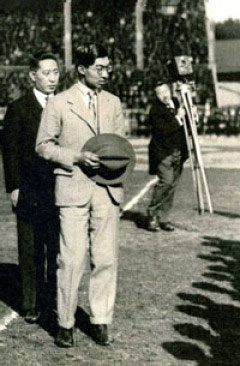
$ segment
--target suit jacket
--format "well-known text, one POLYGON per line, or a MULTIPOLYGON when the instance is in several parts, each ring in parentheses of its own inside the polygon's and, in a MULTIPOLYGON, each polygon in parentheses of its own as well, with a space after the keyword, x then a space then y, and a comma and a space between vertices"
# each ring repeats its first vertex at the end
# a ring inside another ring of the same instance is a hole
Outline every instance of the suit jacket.
POLYGON ((9 193, 16 189, 20 189, 18 204, 16 210, 18 215, 22 218, 32 222, 43 221, 48 219, 55 209, 54 204, 54 185, 53 164, 45 161, 36 155, 35 148, 37 133, 41 118, 42 108, 38 102, 32 89, 26 95, 9 105, 5 117, 3 127, 3 156, 5 177, 6 191, 9 193))
POLYGON ((167 108, 165 104, 157 100, 152 106, 149 113, 149 121, 152 131, 152 137, 149 146, 149 174, 157 174, 157 167, 160 162, 166 157, 172 154, 176 150, 180 151, 182 161, 184 162, 188 156, 188 152, 187 148, 186 139, 183 126, 180 126, 179 122, 176 118, 177 108, 180 106, 176 98, 173 98, 175 108, 167 108))
MULTIPOLYGON (((84 173, 79 164, 74 164, 74 155, 81 150, 86 141, 97 134, 97 127, 94 120, 87 107, 85 105, 77 83, 70 88, 50 100, 44 111, 38 134, 36 147, 37 153, 42 157, 58 164, 54 171, 56 178, 55 192, 56 204, 59 206, 85 205, 89 200, 93 189, 96 183, 94 182, 84 173)), ((99 133, 112 133, 124 135, 124 122, 121 104, 119 98, 105 91, 101 91, 98 95, 98 119, 99 133)), ((107 186, 109 193, 115 202, 120 203, 123 199, 123 194, 122 185, 116 186, 107 186)))

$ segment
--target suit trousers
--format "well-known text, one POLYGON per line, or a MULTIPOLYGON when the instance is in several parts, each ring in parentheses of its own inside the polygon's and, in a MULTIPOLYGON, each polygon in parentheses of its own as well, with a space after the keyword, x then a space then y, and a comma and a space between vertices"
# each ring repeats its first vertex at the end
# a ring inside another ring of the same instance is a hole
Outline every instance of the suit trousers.
POLYGON ((60 207, 60 252, 58 260, 57 283, 58 281, 58 321, 60 326, 68 329, 74 326, 78 300, 78 291, 81 279, 85 269, 85 264, 88 250, 90 257, 90 266, 91 270, 89 288, 90 320, 92 324, 109 324, 112 320, 116 293, 118 250, 117 240, 119 224, 119 205, 114 203, 111 198, 106 187, 96 184, 89 200, 86 205, 80 206, 60 207))
POLYGON ((149 216, 158 216, 161 222, 166 222, 169 220, 169 216, 173 203, 174 198, 175 190, 177 186, 182 172, 183 166, 181 154, 180 150, 176 150, 170 155, 164 158, 159 164, 157 168, 157 174, 159 179, 154 187, 152 197, 150 204, 148 208, 148 212, 149 216))
POLYGON ((22 301, 22 311, 24 312, 30 310, 41 310, 45 303, 53 305, 56 295, 56 260, 59 249, 59 229, 58 220, 57 216, 49 219, 48 221, 35 224, 17 217, 18 245, 19 266, 21 279, 22 301), (46 298, 45 283, 45 278, 46 276, 48 287, 48 298, 46 298), (45 276, 45 257, 47 258, 47 275, 45 276), (46 257, 45 252, 47 253, 46 257))

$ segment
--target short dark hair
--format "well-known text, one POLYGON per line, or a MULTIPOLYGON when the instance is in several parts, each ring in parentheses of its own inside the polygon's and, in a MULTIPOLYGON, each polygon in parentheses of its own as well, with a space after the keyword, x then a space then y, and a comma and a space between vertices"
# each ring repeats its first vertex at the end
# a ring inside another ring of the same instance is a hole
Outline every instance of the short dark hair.
POLYGON ((56 56, 52 53, 45 50, 38 50, 38 51, 31 55, 29 59, 29 64, 30 70, 35 70, 39 68, 39 62, 47 59, 51 59, 55 61, 58 65, 58 60, 56 56))
POLYGON ((108 53, 106 49, 101 45, 97 43, 85 43, 77 48, 76 53, 76 60, 75 64, 77 68, 79 66, 81 65, 85 67, 88 67, 94 64, 95 60, 98 58, 108 57, 108 53))

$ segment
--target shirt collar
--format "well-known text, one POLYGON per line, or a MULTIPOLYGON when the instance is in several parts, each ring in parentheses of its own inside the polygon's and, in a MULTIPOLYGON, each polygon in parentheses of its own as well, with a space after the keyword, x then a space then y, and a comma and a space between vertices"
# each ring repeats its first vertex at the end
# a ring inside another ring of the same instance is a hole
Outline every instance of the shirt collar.
POLYGON ((169 108, 174 109, 175 107, 175 106, 174 102, 171 98, 168 103, 165 103, 158 99, 157 98, 157 102, 161 104, 161 105, 167 107, 165 108, 169 108))
POLYGON ((168 104, 167 102, 167 107, 170 108, 174 109, 175 107, 173 100, 171 100, 173 99, 169 100, 168 104))
POLYGON ((84 96, 89 96, 89 94, 93 94, 97 93, 95 91, 91 89, 80 81, 79 80, 77 84, 81 92, 84 96))
POLYGON ((46 97, 52 98, 54 95, 54 93, 49 94, 47 95, 35 88, 33 90, 36 97, 36 98, 42 107, 45 108, 46 104, 46 97))

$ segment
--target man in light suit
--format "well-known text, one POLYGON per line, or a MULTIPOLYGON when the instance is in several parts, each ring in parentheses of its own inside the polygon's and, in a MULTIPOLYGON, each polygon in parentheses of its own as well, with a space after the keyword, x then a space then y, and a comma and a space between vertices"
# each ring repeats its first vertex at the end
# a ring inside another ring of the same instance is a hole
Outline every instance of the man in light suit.
POLYGON ((60 251, 57 276, 58 280, 58 315, 59 329, 56 339, 56 344, 60 347, 71 347, 73 343, 73 330, 77 305, 79 284, 84 271, 86 254, 89 246, 91 269, 89 290, 90 316, 92 336, 98 344, 105 346, 110 344, 107 325, 112 322, 116 291, 118 248, 117 241, 119 221, 119 205, 123 199, 123 190, 121 185, 112 186, 97 184, 84 173, 85 169, 97 169, 99 165, 99 156, 89 151, 82 152, 83 145, 92 137, 102 133, 124 134, 124 121, 119 98, 101 89, 107 81, 112 68, 105 48, 98 44, 90 43, 78 48, 76 54, 76 66, 79 78, 78 82, 70 88, 52 99, 44 111, 38 134, 36 149, 38 154, 45 159, 55 162, 58 166, 55 170, 56 180, 55 192, 56 204, 60 210, 60 251))
POLYGON ((29 76, 33 86, 24 96, 9 105, 4 121, 3 138, 3 151, 6 191, 11 194, 11 201, 17 216, 18 249, 22 291, 21 309, 27 323, 35 323, 38 319, 44 303, 54 302, 56 282, 56 256, 59 233, 57 226, 58 217, 54 201, 54 185, 53 164, 45 161, 37 156, 35 150, 36 138, 42 112, 46 104, 46 99, 53 97, 59 78, 59 69, 56 57, 50 53, 42 50, 30 57, 29 69, 29 76), (45 246, 47 246, 48 269, 47 273, 50 299, 45 298, 46 293, 44 287, 45 246))

